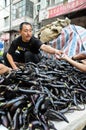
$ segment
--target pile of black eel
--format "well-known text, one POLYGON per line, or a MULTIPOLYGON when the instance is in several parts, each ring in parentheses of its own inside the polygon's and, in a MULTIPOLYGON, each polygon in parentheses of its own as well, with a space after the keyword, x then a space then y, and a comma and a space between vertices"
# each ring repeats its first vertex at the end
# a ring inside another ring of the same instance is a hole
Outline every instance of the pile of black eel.
POLYGON ((9 74, 5 74, 1 76, 0 77, 0 123, 10 130, 36 130, 34 129, 43 130, 57 130, 52 122, 53 121, 58 121, 56 122, 63 121, 70 123, 65 115, 65 113, 69 112, 73 112, 75 110, 84 110, 85 108, 84 104, 86 103, 86 73, 83 73, 78 70, 65 61, 54 60, 50 59, 44 57, 39 64, 35 64, 31 62, 30 62, 22 66, 20 66, 20 69, 16 71, 12 70, 9 74), (82 104, 83 108, 80 107, 80 104, 82 104))

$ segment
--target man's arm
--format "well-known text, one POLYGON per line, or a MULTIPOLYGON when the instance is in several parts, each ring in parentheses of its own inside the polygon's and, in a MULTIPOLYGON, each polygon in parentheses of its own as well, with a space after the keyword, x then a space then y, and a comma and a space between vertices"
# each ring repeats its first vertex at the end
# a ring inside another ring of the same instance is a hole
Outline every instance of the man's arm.
POLYGON ((12 56, 8 53, 7 54, 7 58, 9 62, 13 69, 16 69, 14 70, 18 69, 18 68, 15 63, 12 56))
POLYGON ((48 53, 53 54, 61 55, 63 52, 60 50, 58 50, 54 48, 49 45, 42 44, 40 48, 42 50, 48 53))

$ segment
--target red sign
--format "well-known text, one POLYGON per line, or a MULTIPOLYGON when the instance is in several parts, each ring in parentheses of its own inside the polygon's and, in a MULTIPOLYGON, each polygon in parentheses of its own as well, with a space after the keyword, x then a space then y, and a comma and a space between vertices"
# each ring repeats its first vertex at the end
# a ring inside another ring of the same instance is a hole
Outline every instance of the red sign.
POLYGON ((73 2, 66 3, 62 5, 60 5, 56 7, 52 8, 48 10, 48 18, 50 18, 64 14, 72 12, 78 10, 86 8, 86 0, 74 0, 76 1, 71 1, 73 2))

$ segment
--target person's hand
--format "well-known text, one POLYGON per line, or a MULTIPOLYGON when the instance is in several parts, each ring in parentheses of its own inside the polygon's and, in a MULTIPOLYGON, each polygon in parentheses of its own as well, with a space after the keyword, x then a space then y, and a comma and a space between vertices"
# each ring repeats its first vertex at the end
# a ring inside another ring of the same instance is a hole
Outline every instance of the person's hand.
POLYGON ((86 59, 86 51, 84 51, 80 53, 73 56, 72 59, 75 60, 81 60, 86 59))
POLYGON ((82 63, 85 64, 86 64, 86 58, 85 60, 81 60, 82 63))
POLYGON ((18 70, 20 69, 16 66, 16 67, 12 69, 14 70, 18 70))
POLYGON ((8 67, 8 72, 9 74, 12 70, 12 68, 8 67))
POLYGON ((18 70, 19 69, 17 65, 15 64, 12 69, 14 70, 18 70))
POLYGON ((55 54, 56 58, 56 59, 63 60, 67 60, 68 58, 68 57, 65 53, 62 54, 60 56, 56 55, 55 54))
POLYGON ((60 57, 63 53, 63 51, 62 50, 55 50, 55 54, 59 55, 60 57))
POLYGON ((69 58, 65 53, 61 55, 60 59, 63 60, 67 60, 69 58))
POLYGON ((56 59, 60 59, 60 58, 63 53, 64 52, 60 50, 56 50, 55 53, 55 55, 56 59))

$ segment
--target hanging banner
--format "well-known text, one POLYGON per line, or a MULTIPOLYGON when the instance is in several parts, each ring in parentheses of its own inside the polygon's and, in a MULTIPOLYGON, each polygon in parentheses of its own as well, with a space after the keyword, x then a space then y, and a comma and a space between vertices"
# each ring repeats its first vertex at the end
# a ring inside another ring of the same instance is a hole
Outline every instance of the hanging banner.
POLYGON ((56 7, 52 8, 48 10, 48 18, 50 18, 64 14, 72 12, 86 8, 86 0, 76 0, 71 2, 63 4, 62 4, 56 7))

